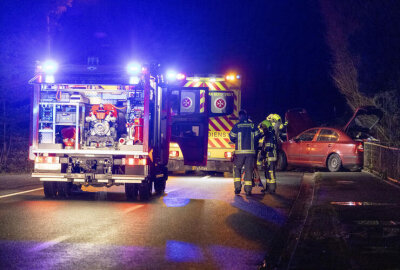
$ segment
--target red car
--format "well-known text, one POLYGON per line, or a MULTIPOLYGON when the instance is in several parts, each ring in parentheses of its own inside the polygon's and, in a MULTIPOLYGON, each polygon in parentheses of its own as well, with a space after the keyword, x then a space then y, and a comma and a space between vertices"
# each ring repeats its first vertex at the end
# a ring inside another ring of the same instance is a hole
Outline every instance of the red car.
POLYGON ((312 122, 304 109, 296 109, 287 112, 285 116, 289 123, 287 131, 287 141, 282 142, 279 153, 278 164, 277 163, 278 170, 285 170, 287 165, 313 167, 325 167, 332 172, 336 172, 344 168, 351 170, 357 170, 361 168, 363 164, 363 141, 367 141, 376 140, 368 133, 382 117, 383 113, 379 109, 369 106, 357 109, 354 115, 344 128, 318 127, 311 128, 312 122))

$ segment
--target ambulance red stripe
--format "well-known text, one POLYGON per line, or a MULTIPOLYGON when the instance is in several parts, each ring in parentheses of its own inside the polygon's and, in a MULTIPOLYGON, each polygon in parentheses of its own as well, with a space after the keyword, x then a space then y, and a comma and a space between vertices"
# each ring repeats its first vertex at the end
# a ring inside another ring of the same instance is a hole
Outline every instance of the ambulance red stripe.
POLYGON ((234 124, 227 116, 223 116, 223 119, 229 124, 231 128, 235 125, 234 124))
POLYGON ((208 145, 211 147, 217 148, 216 147, 213 142, 209 139, 208 141, 208 145))
POLYGON ((222 147, 226 147, 224 143, 219 139, 218 138, 214 138, 215 141, 222 147))
POLYGON ((213 120, 209 120, 209 125, 213 128, 214 128, 215 131, 220 131, 220 128, 217 127, 212 121, 213 120))
POLYGON ((216 118, 214 118, 222 128, 226 131, 230 131, 231 130, 227 127, 225 125, 217 116, 216 118))

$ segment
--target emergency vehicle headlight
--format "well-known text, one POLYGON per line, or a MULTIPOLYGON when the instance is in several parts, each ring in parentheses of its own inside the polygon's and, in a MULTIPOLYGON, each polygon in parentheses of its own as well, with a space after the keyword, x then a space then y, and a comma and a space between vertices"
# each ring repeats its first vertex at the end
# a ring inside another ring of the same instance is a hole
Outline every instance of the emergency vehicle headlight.
POLYGON ((132 62, 127 65, 127 70, 128 74, 138 74, 141 70, 141 66, 140 64, 135 62, 132 62))
POLYGON ((52 60, 47 60, 43 63, 42 68, 43 72, 47 73, 48 74, 54 74, 58 69, 58 63, 56 61, 52 60))

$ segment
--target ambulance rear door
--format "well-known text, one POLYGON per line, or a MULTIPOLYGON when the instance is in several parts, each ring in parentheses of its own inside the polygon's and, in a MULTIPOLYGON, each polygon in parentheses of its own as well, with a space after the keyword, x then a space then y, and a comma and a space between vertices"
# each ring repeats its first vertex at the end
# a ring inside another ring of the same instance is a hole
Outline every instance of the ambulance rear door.
POLYGON ((196 87, 192 88, 188 87, 184 87, 180 88, 168 88, 168 102, 170 110, 170 127, 171 141, 178 144, 182 152, 185 165, 196 166, 206 166, 207 162, 208 132, 208 105, 209 101, 208 96, 208 87, 196 87))

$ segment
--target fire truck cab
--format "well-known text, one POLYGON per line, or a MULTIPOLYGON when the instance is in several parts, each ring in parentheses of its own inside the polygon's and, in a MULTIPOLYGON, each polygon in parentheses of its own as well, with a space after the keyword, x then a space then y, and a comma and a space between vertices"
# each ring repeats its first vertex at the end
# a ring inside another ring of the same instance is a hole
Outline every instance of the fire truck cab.
POLYGON ((176 78, 165 79, 164 74, 157 74, 148 67, 130 63, 127 68, 100 66, 58 66, 54 61, 48 61, 38 66, 36 75, 30 81, 33 86, 30 157, 35 161, 32 176, 43 182, 44 193, 47 198, 69 197, 74 189, 79 189, 83 186, 102 186, 125 185, 126 199, 135 200, 148 200, 152 193, 153 187, 158 194, 164 192, 168 176, 169 142, 177 143, 182 150, 185 164, 206 166, 207 159, 208 103, 201 101, 201 96, 208 95, 208 87, 183 88, 178 86, 173 82, 176 78))

